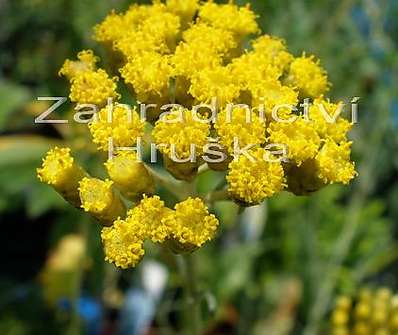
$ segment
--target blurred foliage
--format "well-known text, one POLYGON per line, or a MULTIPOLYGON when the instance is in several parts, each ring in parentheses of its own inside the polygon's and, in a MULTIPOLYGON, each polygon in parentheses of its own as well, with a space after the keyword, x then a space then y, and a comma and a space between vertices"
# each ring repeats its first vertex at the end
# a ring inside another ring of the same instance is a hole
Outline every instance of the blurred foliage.
MULTIPOLYGON (((208 334, 324 334, 335 294, 353 295, 364 284, 381 284, 397 290, 398 233, 396 224, 398 219, 398 135, 398 51, 398 3, 393 0, 303 0, 291 1, 269 0, 251 0, 252 6, 261 15, 260 22, 263 30, 286 39, 292 52, 299 54, 305 49, 319 57, 333 84, 331 96, 349 103, 354 96, 360 97, 359 121, 353 132, 355 158, 361 175, 351 188, 332 186, 311 197, 298 197, 282 194, 260 207, 239 213, 236 206, 220 202, 215 208, 224 223, 219 239, 197 253, 198 275, 201 279, 202 306, 209 320, 208 334)), ((58 334, 83 332, 97 335, 99 327, 89 328, 94 315, 77 302, 80 294, 89 296, 106 311, 102 323, 104 329, 115 329, 115 313, 123 304, 120 298, 131 287, 142 288, 140 269, 119 273, 104 265, 97 227, 83 220, 77 210, 70 209, 56 193, 36 180, 35 170, 47 149, 55 143, 66 141, 80 153, 79 157, 98 175, 95 162, 87 161, 82 149, 86 146, 87 135, 81 125, 36 125, 32 121, 47 105, 36 101, 36 96, 67 96, 67 84, 57 77, 57 71, 64 60, 83 48, 94 48, 101 56, 105 51, 96 47, 91 39, 91 28, 113 8, 119 11, 128 7, 130 0, 97 1, 59 0, 2 0, 0 6, 0 206, 1 243, 6 252, 1 252, 0 285, 0 334, 58 334), (81 235, 87 240, 86 265, 76 269, 79 281, 72 303, 52 306, 44 303, 46 291, 57 284, 68 288, 68 284, 62 284, 67 278, 40 287, 39 275, 46 263, 46 258, 64 236, 72 233, 81 235)), ((150 256, 165 263, 170 272, 170 277, 162 299, 157 304, 157 317, 153 327, 163 334, 174 334, 179 326, 173 312, 180 307, 181 283, 173 273, 177 265, 171 255, 150 250, 150 256)), ((209 171, 201 177, 200 191, 204 192, 218 182, 209 171)), ((69 107, 64 104, 59 113, 67 117, 69 107)))

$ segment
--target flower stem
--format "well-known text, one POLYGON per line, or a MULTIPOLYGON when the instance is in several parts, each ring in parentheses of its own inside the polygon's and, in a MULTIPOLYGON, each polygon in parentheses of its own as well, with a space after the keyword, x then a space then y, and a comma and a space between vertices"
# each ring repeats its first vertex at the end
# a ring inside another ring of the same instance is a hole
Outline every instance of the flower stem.
POLYGON ((196 266, 194 256, 193 254, 187 254, 182 256, 178 256, 180 261, 180 273, 182 277, 184 286, 185 304, 185 308, 184 312, 186 325, 185 334, 190 335, 201 335, 201 316, 200 301, 198 292, 196 266))

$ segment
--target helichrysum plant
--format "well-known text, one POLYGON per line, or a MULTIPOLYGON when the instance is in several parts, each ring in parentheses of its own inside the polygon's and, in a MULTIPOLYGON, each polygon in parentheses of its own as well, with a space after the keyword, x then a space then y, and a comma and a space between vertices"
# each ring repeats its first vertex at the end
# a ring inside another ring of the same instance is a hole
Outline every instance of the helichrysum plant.
POLYGON ((346 137, 353 124, 340 114, 344 103, 330 101, 325 95, 331 86, 326 72, 314 56, 305 54, 294 56, 288 50, 284 40, 261 32, 257 23, 257 16, 248 5, 240 7, 233 3, 217 4, 212 1, 182 0, 169 0, 165 2, 155 1, 150 5, 133 5, 124 13, 112 12, 94 28, 93 37, 109 53, 108 70, 101 68, 100 60, 90 49, 79 52, 75 60, 66 60, 58 73, 70 82, 70 101, 77 105, 95 105, 98 110, 87 125, 99 153, 103 153, 104 166, 109 178, 102 180, 89 174, 74 158, 70 148, 55 147, 48 152, 37 172, 41 181, 50 185, 69 202, 94 217, 104 226, 101 235, 106 260, 124 269, 136 266, 145 255, 144 242, 148 240, 165 246, 178 253, 193 252, 215 237, 220 221, 211 213, 213 202, 220 199, 234 201, 243 207, 256 205, 282 191, 289 191, 298 195, 310 194, 332 183, 348 184, 356 175, 354 164, 350 159, 351 143, 346 137), (226 182, 202 198, 197 195, 195 184, 197 176, 206 169, 217 170, 226 182), (164 168, 171 175, 161 174, 142 159, 141 145, 147 149, 156 147, 164 168), (180 199, 173 207, 168 207, 158 195, 159 187, 166 187, 180 199), (130 109, 120 103, 125 98, 120 93, 124 84, 138 103, 130 109), (306 112, 288 106, 300 106, 306 98, 309 103, 306 112))
POLYGON ((392 335, 398 333, 398 296, 393 294, 391 290, 387 288, 379 288, 374 290, 370 289, 363 289, 359 292, 358 296, 353 298, 345 296, 341 296, 336 300, 335 307, 331 316, 331 335, 392 335))

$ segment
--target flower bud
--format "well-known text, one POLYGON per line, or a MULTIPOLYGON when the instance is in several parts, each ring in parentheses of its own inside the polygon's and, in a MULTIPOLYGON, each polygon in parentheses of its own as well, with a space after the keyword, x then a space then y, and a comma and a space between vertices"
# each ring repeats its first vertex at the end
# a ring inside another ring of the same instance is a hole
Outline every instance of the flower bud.
POLYGON ((73 157, 70 154, 70 148, 60 148, 56 147, 49 151, 43 161, 42 167, 37 169, 38 178, 43 182, 50 185, 71 204, 77 207, 81 205, 78 188, 80 179, 83 179, 86 174, 84 170, 75 162, 73 157))
POLYGON ((126 211, 125 207, 120 198, 114 191, 112 186, 113 182, 109 180, 102 181, 102 180, 94 178, 85 178, 78 184, 80 185, 79 189, 81 202, 82 203, 81 207, 87 212, 88 212, 104 225, 109 226, 119 217, 124 217, 126 211))
POLYGON ((127 199, 135 200, 144 194, 150 195, 154 193, 155 189, 154 180, 143 162, 137 161, 135 155, 131 154, 123 154, 117 156, 105 163, 106 168, 110 177, 116 186, 127 199))
POLYGON ((183 180, 189 182, 193 180, 197 174, 199 165, 198 162, 191 162, 179 163, 174 161, 167 156, 165 155, 164 154, 163 159, 165 168, 167 169, 169 173, 173 175, 173 177, 174 177, 179 180, 183 180))

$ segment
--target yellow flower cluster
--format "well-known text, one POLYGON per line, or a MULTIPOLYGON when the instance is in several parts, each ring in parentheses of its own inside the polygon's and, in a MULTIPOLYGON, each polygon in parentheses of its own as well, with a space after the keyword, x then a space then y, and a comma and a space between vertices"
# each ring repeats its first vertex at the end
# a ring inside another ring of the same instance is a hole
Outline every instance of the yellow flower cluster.
POLYGON ((331 316, 331 335, 390 335, 398 333, 398 296, 393 294, 388 288, 380 288, 376 290, 362 289, 359 294, 355 299, 346 296, 342 296, 338 298, 331 316))
POLYGON ((129 211, 125 220, 118 219, 114 223, 112 227, 105 227, 102 231, 102 238, 104 245, 104 249, 107 261, 115 263, 115 265, 122 268, 126 268, 134 266, 139 262, 144 255, 144 241, 147 239, 155 243, 162 243, 167 242, 167 244, 173 246, 173 250, 179 252, 190 251, 201 246, 206 242, 212 239, 219 223, 213 214, 209 214, 207 208, 201 199, 197 198, 190 198, 176 205, 174 210, 166 207, 164 203, 158 196, 148 197, 144 196, 143 200, 135 207, 129 211))
POLYGON ((104 164, 109 180, 90 177, 75 162, 67 148, 50 150, 38 171, 39 179, 51 185, 67 200, 89 213, 104 225, 102 236, 106 259, 122 268, 135 266, 144 255, 144 241, 163 243, 177 252, 194 250, 213 238, 218 224, 217 218, 210 213, 212 194, 196 198, 195 178, 208 167, 222 174, 225 189, 217 190, 242 206, 255 205, 283 190, 299 195, 308 194, 332 183, 348 184, 356 175, 354 164, 350 159, 351 144, 346 137, 353 125, 341 116, 342 102, 333 103, 324 96, 330 86, 326 72, 314 56, 303 54, 297 58, 289 52, 283 39, 261 33, 254 14, 249 5, 241 7, 230 1, 224 5, 213 1, 185 0, 153 0, 152 4, 133 5, 122 13, 112 12, 94 28, 94 39, 106 47, 111 58, 108 63, 113 73, 118 73, 135 101, 150 106, 145 121, 136 109, 108 99, 132 101, 117 94, 117 77, 111 78, 105 70, 97 67, 99 60, 90 49, 80 52, 75 60, 66 60, 59 73, 67 78, 71 85, 70 97, 73 103, 95 104, 100 108, 87 125, 100 154, 110 150, 114 153, 104 164), (149 150, 149 140, 163 156, 163 166, 175 179, 148 167, 140 155, 126 149, 145 145, 149 150), (160 187, 167 189, 179 201, 171 210, 156 194, 160 187), (304 113, 295 108, 305 98, 309 98, 311 105, 304 113), (225 159, 221 162, 209 161, 217 156, 214 144, 225 159))
POLYGON ((92 50, 86 50, 79 53, 77 57, 77 61, 66 60, 58 74, 66 76, 69 80, 71 85, 70 96, 71 101, 81 104, 92 104, 98 106, 104 106, 107 102, 108 98, 116 99, 120 96, 116 91, 118 77, 110 78, 104 69, 96 69, 96 64, 99 59, 93 55, 92 50))

